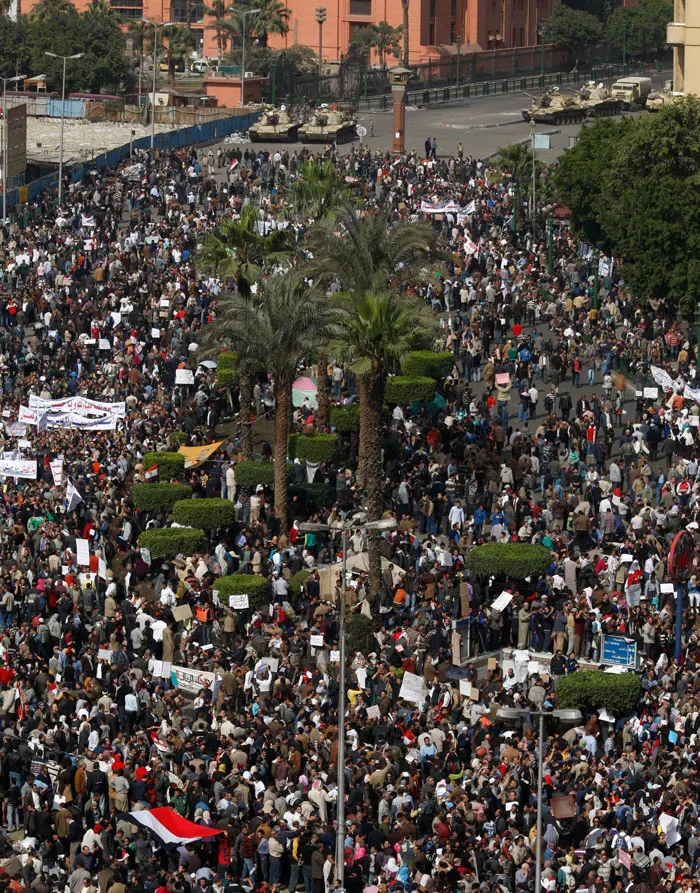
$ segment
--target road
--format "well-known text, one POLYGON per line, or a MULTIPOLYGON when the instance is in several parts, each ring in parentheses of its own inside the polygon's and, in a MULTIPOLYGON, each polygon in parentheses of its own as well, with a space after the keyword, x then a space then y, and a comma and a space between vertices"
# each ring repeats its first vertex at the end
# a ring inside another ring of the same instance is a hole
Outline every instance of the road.
MULTIPOLYGON (((527 139, 530 135, 530 125, 522 119, 521 110, 531 104, 531 97, 521 91, 417 108, 408 106, 406 113, 406 149, 422 154, 426 137, 436 137, 439 156, 456 153, 458 143, 462 142, 465 154, 484 158, 494 153, 501 147, 527 139)), ((364 141, 373 151, 390 149, 392 138, 392 110, 385 111, 359 112, 358 122, 368 130, 364 141)), ((539 125, 536 132, 550 135, 550 149, 537 149, 537 158, 549 164, 571 145, 580 131, 580 125, 547 126, 539 125)), ((654 88, 661 88, 669 75, 666 71, 652 76, 654 88)), ((280 144, 259 142, 256 146, 273 152, 280 144)), ((340 153, 349 151, 353 143, 339 146, 340 153)), ((311 149, 322 150, 323 144, 311 144, 311 149)), ((285 144, 299 150, 303 143, 285 144)))

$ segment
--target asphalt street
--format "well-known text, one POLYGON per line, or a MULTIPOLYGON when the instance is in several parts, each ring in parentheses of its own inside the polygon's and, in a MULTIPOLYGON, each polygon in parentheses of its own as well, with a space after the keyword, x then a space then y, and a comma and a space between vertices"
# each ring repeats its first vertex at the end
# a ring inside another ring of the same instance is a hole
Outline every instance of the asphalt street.
MULTIPOLYGON (((522 118, 522 109, 531 106, 531 95, 539 95, 540 91, 530 95, 520 92, 494 96, 481 97, 418 108, 408 106, 406 113, 406 150, 423 153, 426 137, 435 137, 439 156, 456 153, 459 141, 463 145, 465 154, 483 158, 495 153, 499 148, 530 138, 530 125, 522 118)), ((358 123, 366 128, 367 134, 363 141, 372 151, 390 148, 392 140, 392 110, 385 111, 359 112, 358 123)), ((557 126, 537 125, 536 132, 550 135, 550 149, 537 149, 536 154, 540 160, 549 163, 553 161, 574 142, 582 125, 565 125, 557 126)), ((283 145, 299 150, 304 144, 255 143, 255 147, 273 151, 283 145)), ((666 71, 651 77, 655 88, 661 88, 669 75, 666 71)), ((354 144, 339 145, 341 154, 360 144, 358 139, 354 144)), ((323 144, 307 144, 312 149, 323 151, 323 144)))

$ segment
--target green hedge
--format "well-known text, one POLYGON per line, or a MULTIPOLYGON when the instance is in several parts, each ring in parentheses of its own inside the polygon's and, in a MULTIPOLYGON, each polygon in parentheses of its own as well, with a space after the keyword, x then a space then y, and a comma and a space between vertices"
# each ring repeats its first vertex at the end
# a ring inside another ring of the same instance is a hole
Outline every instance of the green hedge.
POLYGON ((268 580, 262 576, 247 574, 235 574, 218 578, 212 587, 218 591, 218 597, 222 604, 228 606, 229 595, 236 594, 248 594, 250 608, 257 611, 270 603, 272 596, 271 588, 268 580))
POLYGON ((295 495, 301 497, 305 506, 311 511, 319 511, 325 507, 329 507, 335 503, 337 498, 337 492, 335 487, 324 483, 316 482, 312 483, 291 484, 289 488, 288 493, 290 502, 295 495))
POLYGON ((551 552, 546 547, 523 543, 493 543, 478 546, 470 551, 466 558, 466 566, 474 573, 484 575, 505 575, 521 579, 531 576, 537 577, 546 572, 552 561, 551 552))
POLYGON ((642 693, 641 679, 634 673, 612 674, 598 670, 590 671, 579 670, 558 680, 556 689, 558 705, 563 708, 576 708, 587 713, 604 709, 617 716, 635 711, 642 693))
POLYGON ((176 503, 173 508, 173 518, 176 522, 187 526, 209 530, 219 528, 228 527, 234 523, 236 519, 234 505, 226 498, 198 498, 196 499, 185 499, 176 503))
POLYGON ((310 576, 312 572, 308 570, 301 570, 291 576, 288 582, 289 583, 291 595, 296 598, 299 598, 301 594, 301 587, 305 580, 310 576))
POLYGON ((189 499, 192 489, 189 485, 165 482, 163 483, 152 483, 136 484, 133 488, 133 502, 140 509, 150 512, 159 511, 170 512, 177 501, 189 499))
POLYGON ((330 411, 330 425, 340 433, 346 434, 347 433, 359 432, 360 426, 360 412, 359 405, 355 404, 350 404, 341 406, 331 406, 330 411))
POLYGON ((224 388, 231 388, 234 384, 236 377, 236 373, 231 370, 217 370, 217 386, 224 388))
POLYGON ((247 487, 254 487, 260 484, 267 487, 274 487, 274 462, 268 462, 248 461, 238 463, 235 467, 236 482, 238 486, 247 487))
POLYGON ((144 455, 142 462, 144 471, 156 464, 158 467, 158 478, 159 482, 170 481, 177 477, 184 471, 185 457, 177 452, 151 452, 144 455))
POLYGON ((404 375, 410 377, 427 377, 439 380, 446 378, 452 371, 454 366, 454 357, 452 352, 437 352, 424 350, 410 352, 401 359, 401 368, 404 375))
POLYGON ((345 630, 346 648, 348 659, 351 660, 358 651, 365 656, 377 650, 378 643, 374 633, 375 625, 373 619, 361 614, 354 613, 347 617, 345 630))
POLYGON ((288 438, 288 454, 290 461, 298 458, 301 462, 307 460, 313 463, 334 461, 338 453, 338 442, 336 434, 326 434, 315 433, 311 434, 291 434, 288 438))
POLYGON ((235 372, 237 369, 237 357, 235 353, 229 352, 224 352, 217 355, 217 372, 222 370, 235 372))
POLYGON ((188 445, 190 439, 190 435, 185 431, 175 431, 170 433, 169 439, 173 445, 179 446, 184 445, 188 445))
POLYGON ((428 403, 434 398, 436 387, 436 382, 433 378, 421 377, 394 376, 387 379, 385 399, 388 404, 405 406, 415 403, 428 403))
POLYGON ((172 559, 181 553, 188 557, 196 552, 205 551, 207 547, 207 539, 203 530, 190 528, 164 528, 147 530, 140 534, 138 542, 140 547, 148 549, 153 559, 172 559))

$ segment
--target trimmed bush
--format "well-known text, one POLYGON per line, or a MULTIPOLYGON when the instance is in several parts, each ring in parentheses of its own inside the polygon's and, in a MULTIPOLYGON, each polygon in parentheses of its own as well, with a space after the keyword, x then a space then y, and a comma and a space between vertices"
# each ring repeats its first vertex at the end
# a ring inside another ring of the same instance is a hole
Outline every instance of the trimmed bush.
POLYGON ((165 483, 151 483, 135 484, 132 495, 134 503, 137 507, 145 511, 152 512, 162 511, 167 512, 171 511, 175 503, 181 500, 186 500, 190 497, 192 489, 189 485, 163 482, 165 483))
POLYGON ((478 546, 470 551, 466 558, 466 565, 473 573, 483 575, 504 575, 520 579, 531 576, 538 577, 546 572, 552 561, 550 550, 543 546, 521 543, 492 543, 478 546))
POLYGON ((347 405, 330 407, 330 425, 340 433, 344 434, 358 432, 360 428, 360 412, 359 405, 355 404, 349 404, 347 405))
POLYGON ((191 527, 196 527, 206 530, 228 527, 236 521, 234 505, 226 498, 199 498, 197 499, 185 499, 176 503, 173 508, 173 519, 178 523, 191 527))
POLYGON ((292 575, 288 582, 290 587, 290 593, 293 598, 298 599, 301 595, 301 589, 302 585, 312 572, 308 570, 299 570, 296 574, 292 575))
POLYGON ((190 528, 164 528, 147 530, 140 534, 138 542, 140 547, 148 549, 153 559, 172 559, 181 553, 186 556, 190 556, 197 552, 207 551, 207 539, 203 530, 190 528))
POLYGON ((224 388, 231 388, 235 382, 236 374, 233 370, 217 370, 217 386, 224 388))
POLYGON ((434 398, 436 387, 436 382, 433 378, 421 377, 394 376, 387 379, 385 399, 388 404, 405 406, 415 403, 428 403, 434 398))
POLYGON ((374 633, 374 620, 362 614, 353 613, 347 617, 345 630, 346 652, 350 661, 354 655, 358 651, 365 656, 377 650, 378 643, 374 633))
POLYGON ((217 357, 217 372, 222 370, 235 372, 237 369, 238 362, 236 354, 232 352, 222 352, 217 357))
POLYGON ((271 588, 268 580, 261 576, 249 574, 235 574, 218 578, 212 587, 218 591, 218 597, 222 604, 228 605, 229 595, 238 594, 248 594, 250 608, 255 611, 265 607, 270 603, 272 596, 271 588))
POLYGON ((247 487, 255 487, 259 484, 268 487, 274 487, 274 462, 264 462, 248 461, 239 463, 235 467, 236 482, 238 486, 247 487))
POLYGON ((338 442, 336 434, 326 434, 314 433, 312 434, 293 434, 288 436, 288 454, 290 461, 298 458, 301 462, 307 460, 313 463, 330 462, 336 458, 338 451, 338 442))
POLYGON ((589 671, 580 670, 558 679, 556 692, 558 705, 563 708, 576 708, 585 713, 590 713, 604 708, 617 717, 634 711, 642 694, 641 680, 635 673, 611 674, 599 670, 589 671))
POLYGON ((159 482, 170 481, 179 476, 184 471, 185 457, 177 452, 152 452, 145 454, 142 461, 144 470, 151 468, 155 463, 158 467, 158 476, 159 482))
POLYGON ((170 433, 169 438, 172 444, 176 446, 187 445, 190 439, 190 435, 185 431, 175 431, 170 433))
POLYGON ((401 359, 401 368, 404 375, 410 377, 426 377, 441 380, 448 376, 452 371, 454 366, 454 357, 451 351, 437 352, 424 350, 410 352, 401 359))
POLYGON ((331 486, 321 482, 308 483, 294 484, 290 485, 288 493, 290 502, 294 496, 297 496, 302 507, 309 512, 318 511, 335 503, 337 498, 337 492, 334 486, 331 486))

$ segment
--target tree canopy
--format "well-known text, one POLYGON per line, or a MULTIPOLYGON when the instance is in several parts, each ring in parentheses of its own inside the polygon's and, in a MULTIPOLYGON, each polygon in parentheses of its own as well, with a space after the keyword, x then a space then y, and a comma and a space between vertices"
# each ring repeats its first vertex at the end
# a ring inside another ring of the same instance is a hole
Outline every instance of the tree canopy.
POLYGON ((544 41, 569 50, 576 50, 587 47, 598 42, 603 29, 602 22, 592 13, 576 9, 561 3, 555 9, 553 13, 544 25, 544 41))
POLYGON ((580 234, 595 244, 601 242, 623 262, 623 279, 639 299, 664 298, 683 311, 689 311, 700 297, 700 207, 697 197, 700 180, 700 99, 687 97, 659 113, 616 122, 604 121, 585 127, 577 144, 564 155, 554 178, 558 198, 572 209, 575 227, 580 234))

